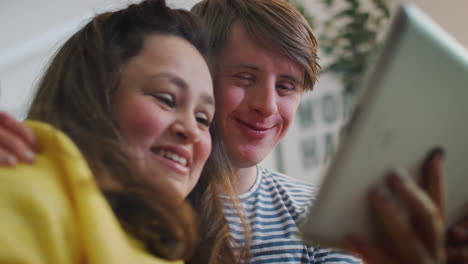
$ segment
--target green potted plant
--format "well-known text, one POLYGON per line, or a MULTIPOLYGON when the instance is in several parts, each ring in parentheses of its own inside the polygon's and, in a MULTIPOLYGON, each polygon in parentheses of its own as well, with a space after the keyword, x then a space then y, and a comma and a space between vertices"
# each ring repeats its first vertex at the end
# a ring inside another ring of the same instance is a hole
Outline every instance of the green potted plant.
MULTIPOLYGON (((354 94, 356 91, 357 85, 372 56, 379 48, 381 44, 379 37, 388 23, 391 11, 389 5, 388 0, 322 0, 325 9, 329 14, 321 26, 322 29, 318 37, 319 44, 325 56, 329 59, 327 64, 323 66, 323 71, 329 71, 335 73, 343 84, 345 93, 354 94)), ((307 10, 302 1, 294 0, 286 0, 293 4, 305 17, 309 22, 313 28, 316 28, 316 20, 314 14, 307 10)))

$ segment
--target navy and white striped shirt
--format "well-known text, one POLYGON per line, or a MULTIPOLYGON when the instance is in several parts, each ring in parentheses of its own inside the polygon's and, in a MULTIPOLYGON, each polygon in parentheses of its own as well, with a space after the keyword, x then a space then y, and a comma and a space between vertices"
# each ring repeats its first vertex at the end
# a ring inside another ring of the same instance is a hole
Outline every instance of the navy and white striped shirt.
MULTIPOLYGON (((245 210, 246 217, 249 221, 252 234, 250 263, 296 263, 337 264, 362 263, 359 259, 337 250, 329 249, 322 249, 305 245, 299 236, 297 223, 300 218, 305 216, 312 200, 316 196, 318 188, 289 177, 258 166, 257 171, 257 178, 253 187, 246 193, 239 196, 240 201, 245 210)), ((235 242, 242 246, 244 239, 243 228, 239 217, 231 204, 226 202, 224 208, 227 219, 235 242)))

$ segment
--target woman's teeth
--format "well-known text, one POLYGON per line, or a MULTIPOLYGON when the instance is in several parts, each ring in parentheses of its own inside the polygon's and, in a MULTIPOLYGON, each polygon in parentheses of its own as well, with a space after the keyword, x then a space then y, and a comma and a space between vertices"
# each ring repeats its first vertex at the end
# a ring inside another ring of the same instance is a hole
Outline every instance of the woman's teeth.
POLYGON ((164 157, 172 160, 181 164, 185 166, 187 165, 187 159, 184 158, 172 152, 171 152, 164 150, 157 150, 156 153, 157 154, 164 157))

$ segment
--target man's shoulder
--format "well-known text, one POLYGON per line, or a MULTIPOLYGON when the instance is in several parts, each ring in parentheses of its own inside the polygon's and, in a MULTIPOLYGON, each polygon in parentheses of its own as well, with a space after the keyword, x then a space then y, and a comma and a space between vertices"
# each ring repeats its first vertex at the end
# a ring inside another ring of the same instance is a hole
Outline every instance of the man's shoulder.
POLYGON ((259 166, 260 171, 261 170, 263 178, 265 179, 265 182, 273 182, 277 185, 282 186, 286 188, 299 189, 303 189, 307 190, 314 191, 318 190, 318 186, 310 184, 303 181, 280 172, 278 172, 274 170, 259 166))
POLYGON ((262 184, 261 189, 263 189, 265 193, 269 193, 269 195, 276 198, 273 198, 275 202, 277 198, 282 200, 288 205, 297 209, 300 211, 305 210, 312 202, 316 197, 318 193, 319 188, 311 184, 306 183, 298 179, 293 178, 285 174, 266 168, 260 167, 262 175, 262 184))

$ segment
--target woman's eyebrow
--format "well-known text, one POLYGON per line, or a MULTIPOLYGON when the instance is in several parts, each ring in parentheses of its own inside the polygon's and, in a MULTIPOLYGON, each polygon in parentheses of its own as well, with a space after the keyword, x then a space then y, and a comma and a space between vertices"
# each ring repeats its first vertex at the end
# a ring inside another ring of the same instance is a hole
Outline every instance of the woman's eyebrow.
POLYGON ((202 102, 207 104, 212 105, 214 106, 215 102, 213 97, 212 95, 207 93, 203 93, 201 96, 201 98, 202 102))
MULTIPOLYGON (((187 82, 183 79, 169 72, 161 72, 151 76, 151 79, 164 78, 168 79, 171 83, 175 84, 178 87, 185 92, 189 89, 187 82)), ((212 94, 206 93, 202 93, 201 98, 202 102, 214 106, 215 102, 212 94)))
POLYGON ((150 76, 151 79, 161 79, 159 78, 167 79, 172 83, 179 87, 180 89, 181 87, 184 91, 188 89, 188 86, 185 80, 181 78, 176 75, 169 72, 160 72, 150 76))

